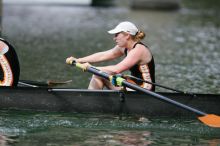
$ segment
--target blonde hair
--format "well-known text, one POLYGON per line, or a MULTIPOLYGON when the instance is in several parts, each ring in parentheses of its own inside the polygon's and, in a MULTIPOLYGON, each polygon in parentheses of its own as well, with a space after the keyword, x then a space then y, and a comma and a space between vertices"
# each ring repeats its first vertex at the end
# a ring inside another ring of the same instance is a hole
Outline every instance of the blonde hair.
POLYGON ((135 41, 139 42, 143 39, 145 38, 145 33, 142 31, 138 31, 136 35, 131 35, 132 39, 135 41))

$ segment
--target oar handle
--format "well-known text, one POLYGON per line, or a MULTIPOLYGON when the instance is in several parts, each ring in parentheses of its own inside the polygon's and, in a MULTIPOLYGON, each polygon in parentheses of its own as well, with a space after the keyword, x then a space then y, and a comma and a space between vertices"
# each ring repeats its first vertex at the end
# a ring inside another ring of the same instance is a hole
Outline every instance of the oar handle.
POLYGON ((72 65, 75 66, 80 69, 84 71, 86 71, 92 73, 96 75, 104 78, 108 80, 109 80, 109 75, 106 73, 98 69, 93 66, 87 67, 87 68, 84 66, 82 66, 84 65, 75 61, 74 62, 73 60, 72 65))

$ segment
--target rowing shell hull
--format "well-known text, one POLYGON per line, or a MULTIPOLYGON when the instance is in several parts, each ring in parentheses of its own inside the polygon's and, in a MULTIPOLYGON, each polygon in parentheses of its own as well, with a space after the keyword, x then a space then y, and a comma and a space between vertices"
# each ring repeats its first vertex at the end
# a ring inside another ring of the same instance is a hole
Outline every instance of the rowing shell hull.
MULTIPOLYGON (((194 116, 194 113, 185 110, 145 94, 134 92, 127 92, 123 93, 118 91, 104 90, 63 89, 59 88, 53 89, 43 88, 15 87, 17 88, 5 87, 0 87, 0 109, 13 109, 20 110, 43 111, 70 112, 85 113, 98 113, 121 114, 131 115, 154 116, 169 116, 188 117, 194 116)), ((208 113, 216 114, 220 115, 220 95, 208 94, 195 94, 198 96, 194 97, 178 93, 159 93, 165 96, 182 103, 208 113)))

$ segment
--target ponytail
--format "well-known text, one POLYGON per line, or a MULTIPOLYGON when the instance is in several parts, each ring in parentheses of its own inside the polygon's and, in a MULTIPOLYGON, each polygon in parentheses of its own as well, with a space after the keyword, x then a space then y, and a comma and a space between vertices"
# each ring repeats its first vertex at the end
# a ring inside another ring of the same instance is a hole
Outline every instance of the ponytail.
POLYGON ((136 35, 132 36, 132 39, 135 41, 139 42, 143 39, 145 38, 145 33, 142 31, 138 31, 136 35))

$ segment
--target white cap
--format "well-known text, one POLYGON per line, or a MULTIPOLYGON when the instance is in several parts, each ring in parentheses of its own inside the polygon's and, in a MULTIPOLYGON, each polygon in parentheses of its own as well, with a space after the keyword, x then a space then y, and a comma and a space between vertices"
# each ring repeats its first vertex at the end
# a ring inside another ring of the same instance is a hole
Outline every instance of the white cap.
POLYGON ((108 31, 108 33, 113 34, 115 34, 121 32, 126 32, 132 35, 136 35, 137 31, 138 33, 138 29, 133 23, 126 21, 124 22, 122 22, 117 25, 114 29, 108 31))

